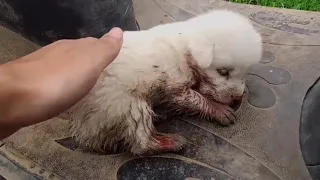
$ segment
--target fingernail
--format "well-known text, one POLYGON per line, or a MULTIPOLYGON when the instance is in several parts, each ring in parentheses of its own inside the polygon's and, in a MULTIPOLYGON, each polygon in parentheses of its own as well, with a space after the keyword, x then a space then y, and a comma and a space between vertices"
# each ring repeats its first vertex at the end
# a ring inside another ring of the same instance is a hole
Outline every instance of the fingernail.
POLYGON ((122 40, 123 36, 123 32, 120 28, 116 27, 114 28, 112 28, 108 33, 108 35, 113 37, 119 40, 122 40))

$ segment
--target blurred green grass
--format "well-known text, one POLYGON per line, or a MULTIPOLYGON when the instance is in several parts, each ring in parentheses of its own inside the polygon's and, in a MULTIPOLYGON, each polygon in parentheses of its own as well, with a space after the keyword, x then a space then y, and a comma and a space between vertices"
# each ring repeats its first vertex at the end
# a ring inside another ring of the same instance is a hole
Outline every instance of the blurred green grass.
POLYGON ((267 6, 271 7, 275 7, 284 8, 301 10, 312 11, 320 11, 320 0, 227 0, 231 2, 250 4, 255 5, 267 6))

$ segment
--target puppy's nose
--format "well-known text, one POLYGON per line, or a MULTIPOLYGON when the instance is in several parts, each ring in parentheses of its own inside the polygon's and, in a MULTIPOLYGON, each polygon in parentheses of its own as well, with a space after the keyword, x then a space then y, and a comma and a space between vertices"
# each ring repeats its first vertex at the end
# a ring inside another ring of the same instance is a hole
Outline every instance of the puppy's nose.
POLYGON ((239 96, 232 96, 232 104, 229 106, 236 111, 240 106, 242 101, 243 95, 239 96))
POLYGON ((238 101, 242 100, 243 96, 243 95, 239 96, 232 96, 232 99, 236 101, 238 101))

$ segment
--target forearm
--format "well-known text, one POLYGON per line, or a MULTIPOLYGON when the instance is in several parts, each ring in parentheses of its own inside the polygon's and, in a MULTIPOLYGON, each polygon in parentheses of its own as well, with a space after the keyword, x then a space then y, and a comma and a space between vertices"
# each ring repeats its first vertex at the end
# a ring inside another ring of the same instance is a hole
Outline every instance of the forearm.
POLYGON ((13 130, 10 129, 18 129, 24 125, 20 125, 19 121, 14 120, 17 119, 19 115, 19 106, 21 106, 21 101, 24 101, 22 86, 20 86, 15 77, 15 72, 11 69, 11 65, 6 64, 4 65, 0 65, 0 139, 5 137, 11 134, 13 130))
POLYGON ((6 137, 23 127, 31 125, 35 123, 40 122, 44 115, 37 112, 41 105, 37 99, 37 94, 39 94, 37 88, 32 84, 25 82, 22 76, 26 76, 26 73, 20 71, 19 64, 12 63, 10 64, 0 65, 0 139, 6 137))

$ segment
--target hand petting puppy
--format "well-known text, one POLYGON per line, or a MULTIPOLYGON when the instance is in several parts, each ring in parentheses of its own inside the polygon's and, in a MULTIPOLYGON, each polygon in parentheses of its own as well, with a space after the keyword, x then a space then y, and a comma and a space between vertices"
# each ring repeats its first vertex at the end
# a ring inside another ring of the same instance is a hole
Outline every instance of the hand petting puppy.
POLYGON ((92 88, 95 84, 101 73, 117 56, 120 50, 122 43, 123 34, 122 30, 118 28, 114 28, 110 32, 99 39, 93 38, 86 38, 75 40, 61 40, 44 47, 39 50, 17 60, 1 65, 0 66, 0 139, 9 135, 21 128, 27 126, 49 119, 61 113, 76 103, 86 95, 92 88))

